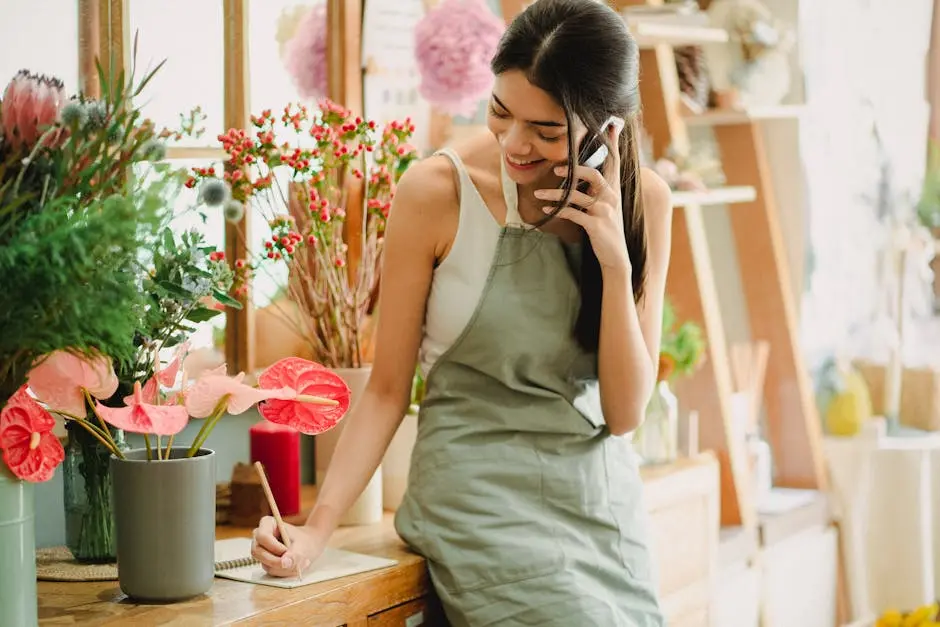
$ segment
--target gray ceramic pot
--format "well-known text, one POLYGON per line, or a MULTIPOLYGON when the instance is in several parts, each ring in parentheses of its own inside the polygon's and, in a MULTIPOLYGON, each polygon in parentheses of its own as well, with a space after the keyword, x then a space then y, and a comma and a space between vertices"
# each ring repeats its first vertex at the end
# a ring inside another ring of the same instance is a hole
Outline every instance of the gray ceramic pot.
POLYGON ((34 484, 22 481, 10 474, 4 462, 0 460, 0 563, 4 573, 0 580, 0 625, 32 627, 38 624, 34 530, 34 484))
POLYGON ((185 458, 187 447, 173 448, 169 460, 148 462, 145 448, 125 452, 126 459, 111 458, 111 466, 119 583, 123 592, 134 600, 163 602, 183 600, 208 592, 213 582, 214 570, 216 456, 214 451, 203 449, 191 458, 185 458))

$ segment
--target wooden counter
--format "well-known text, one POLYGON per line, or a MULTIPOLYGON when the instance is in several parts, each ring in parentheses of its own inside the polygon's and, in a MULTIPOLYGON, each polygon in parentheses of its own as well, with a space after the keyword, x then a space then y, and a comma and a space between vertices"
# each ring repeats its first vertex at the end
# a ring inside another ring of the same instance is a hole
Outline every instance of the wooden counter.
MULTIPOLYGON (((120 591, 117 581, 82 583, 38 581, 40 625, 132 625, 136 627, 226 625, 290 625, 370 627, 433 627, 442 623, 440 610, 433 594, 423 558, 409 551, 394 531, 391 513, 380 524, 369 526, 341 528, 330 539, 333 547, 396 559, 400 563, 395 567, 293 589, 283 589, 216 578, 210 593, 187 602, 161 605, 143 605, 130 602, 120 591)), ((677 626, 706 627, 718 536, 718 469, 714 457, 707 454, 663 466, 642 469, 651 517, 652 541, 660 566, 664 605, 677 626)), ((250 529, 221 526, 217 528, 217 539, 250 535, 250 529)), ((304 496, 313 496, 312 488, 304 496)))
MULTIPOLYGON (((117 581, 80 583, 38 581, 40 625, 132 625, 136 627, 163 625, 199 626, 208 625, 290 625, 372 627, 405 625, 408 617, 423 613, 424 623, 414 619, 408 625, 440 625, 434 598, 428 598, 431 587, 423 559, 407 549, 394 531, 391 514, 387 514, 381 524, 370 526, 341 528, 332 537, 331 546, 398 560, 396 567, 292 589, 284 589, 217 578, 208 594, 188 601, 171 604, 145 605, 132 603, 121 593, 117 581)), ((221 526, 217 528, 217 539, 250 535, 250 529, 221 526)))

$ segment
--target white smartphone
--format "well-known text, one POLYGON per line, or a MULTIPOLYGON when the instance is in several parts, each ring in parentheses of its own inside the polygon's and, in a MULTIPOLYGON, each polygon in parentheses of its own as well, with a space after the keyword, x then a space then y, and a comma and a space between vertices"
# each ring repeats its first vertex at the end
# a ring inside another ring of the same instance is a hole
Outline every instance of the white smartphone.
POLYGON ((582 152, 582 158, 579 160, 581 164, 591 168, 600 169, 605 161, 609 153, 607 146, 603 142, 601 137, 607 134, 609 130, 612 126, 617 128, 618 133, 622 131, 625 124, 625 120, 616 116, 610 116, 602 126, 599 135, 595 137, 594 141, 588 143, 583 151, 589 154, 585 158, 582 152))

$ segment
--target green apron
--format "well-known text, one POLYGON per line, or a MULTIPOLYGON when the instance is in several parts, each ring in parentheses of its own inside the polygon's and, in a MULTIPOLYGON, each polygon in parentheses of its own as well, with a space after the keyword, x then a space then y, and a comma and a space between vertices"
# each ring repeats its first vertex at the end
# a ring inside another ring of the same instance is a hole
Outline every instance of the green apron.
MULTIPOLYGON (((656 575, 647 545, 646 516, 636 458, 627 439, 610 435, 602 415, 594 354, 585 353, 571 336, 581 299, 571 267, 577 263, 576 247, 540 230, 506 225, 501 231, 487 283, 472 318, 456 342, 434 364, 427 376, 426 396, 421 406, 407 492, 395 518, 399 535, 428 561, 430 574, 452 626, 660 627, 664 625, 656 594, 656 575)), ((515 186, 503 173, 504 194, 515 209, 515 186)), ((466 181, 470 181, 454 153, 448 154, 466 181)), ((461 194, 477 193, 462 184, 461 194)))

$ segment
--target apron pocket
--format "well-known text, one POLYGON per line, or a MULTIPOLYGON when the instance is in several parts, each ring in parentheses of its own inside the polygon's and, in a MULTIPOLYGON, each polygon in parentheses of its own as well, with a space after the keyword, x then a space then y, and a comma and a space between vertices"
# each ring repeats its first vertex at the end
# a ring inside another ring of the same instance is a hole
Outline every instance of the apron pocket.
POLYGON ((424 469, 416 485, 419 491, 415 495, 423 513, 421 526, 437 583, 452 593, 466 592, 538 577, 562 570, 564 566, 563 552, 555 539, 549 516, 542 499, 542 475, 533 451, 520 451, 519 459, 509 459, 505 456, 453 461, 424 469))

